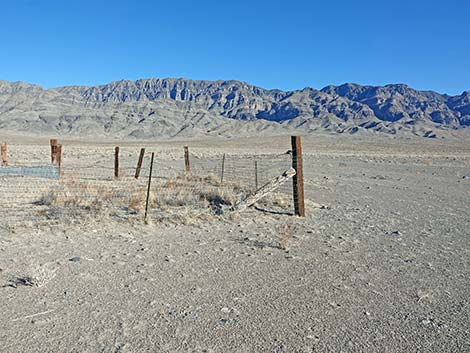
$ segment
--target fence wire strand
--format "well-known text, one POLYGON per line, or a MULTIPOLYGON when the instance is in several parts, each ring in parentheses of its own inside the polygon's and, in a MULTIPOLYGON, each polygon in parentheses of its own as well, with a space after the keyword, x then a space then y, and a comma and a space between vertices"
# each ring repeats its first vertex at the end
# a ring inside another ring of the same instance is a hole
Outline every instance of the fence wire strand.
MULTIPOLYGON (((0 200, 2 207, 0 226, 28 225, 38 223, 82 222, 90 218, 112 217, 122 219, 141 219, 146 197, 151 151, 146 149, 139 178, 134 178, 140 149, 136 148, 121 148, 119 158, 119 177, 115 179, 114 160, 114 149, 110 147, 101 149, 96 149, 89 153, 65 148, 60 174, 57 166, 51 166, 50 161, 49 149, 43 146, 35 151, 34 159, 20 154, 21 146, 12 149, 9 167, 0 168, 0 200)), ((152 178, 150 205, 150 215, 157 218, 169 215, 176 218, 186 218, 189 213, 197 211, 211 212, 220 207, 231 205, 250 194, 292 166, 291 154, 273 155, 251 155, 229 154, 208 157, 204 154, 190 151, 190 173, 185 172, 185 161, 183 151, 179 154, 156 150, 152 178)), ((269 199, 260 201, 260 207, 269 206, 291 210, 293 206, 292 180, 278 188, 278 192, 269 199)))

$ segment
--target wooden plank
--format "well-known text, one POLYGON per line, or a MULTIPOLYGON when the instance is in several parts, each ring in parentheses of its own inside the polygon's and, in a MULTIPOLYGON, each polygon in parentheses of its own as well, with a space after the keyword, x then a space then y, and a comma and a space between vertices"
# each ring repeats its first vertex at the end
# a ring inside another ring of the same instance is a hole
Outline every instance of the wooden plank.
POLYGON ((142 148, 140 152, 140 153, 136 169, 135 175, 135 179, 137 179, 139 178, 142 165, 143 160, 145 153, 145 148, 142 148))
POLYGON ((2 143, 1 146, 1 165, 2 167, 6 167, 8 166, 7 151, 7 145, 6 143, 2 143))
POLYGON ((304 189, 303 172, 302 150, 301 143, 301 136, 291 136, 292 152, 292 167, 295 169, 296 173, 295 177, 293 179, 293 192, 294 202, 295 214, 301 217, 305 217, 304 189))
POLYGON ((115 148, 114 171, 114 175, 115 179, 119 178, 119 148, 117 145, 115 148))
POLYGON ((184 150, 185 164, 185 169, 186 173, 190 173, 191 168, 190 167, 189 153, 189 149, 188 146, 184 146, 184 150))
POLYGON ((274 191, 291 178, 296 175, 296 171, 292 168, 283 173, 283 174, 273 179, 269 182, 263 186, 254 194, 249 196, 245 199, 234 205, 229 211, 235 211, 240 212, 251 206, 256 203, 256 202, 270 193, 274 191))
POLYGON ((55 164, 56 160, 57 149, 58 141, 57 139, 50 139, 51 155, 51 163, 54 164, 55 164))
POLYGON ((149 175, 147 192, 146 199, 146 203, 144 220, 147 221, 148 210, 150 193, 151 188, 152 174, 154 158, 154 152, 152 152, 151 159, 150 170, 149 175))

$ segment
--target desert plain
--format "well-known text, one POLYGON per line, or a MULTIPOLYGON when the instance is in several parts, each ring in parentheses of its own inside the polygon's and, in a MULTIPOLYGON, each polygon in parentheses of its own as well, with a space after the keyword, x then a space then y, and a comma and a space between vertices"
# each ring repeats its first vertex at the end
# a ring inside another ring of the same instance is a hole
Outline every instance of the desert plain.
MULTIPOLYGON (((113 217, 89 217, 31 221, 35 199, 20 202, 24 188, 55 188, 52 180, 26 184, 2 176, 0 188, 0 352, 373 352, 470 352, 470 145, 467 139, 396 138, 380 136, 317 135, 303 136, 306 217, 302 218, 283 212, 267 212, 255 207, 236 215, 207 214, 191 220, 143 222, 139 214, 130 220, 113 217)), ((181 167, 182 146, 187 145, 201 159, 217 159, 225 153, 255 159, 257 155, 281 155, 290 149, 290 136, 234 139, 206 139, 163 141, 108 141, 62 140, 64 168, 82 163, 112 168, 112 153, 116 144, 134 156, 142 146, 167 161, 163 167, 174 171, 181 167)), ((41 164, 48 158, 48 139, 1 136, 9 145, 9 161, 18 165, 41 164)))

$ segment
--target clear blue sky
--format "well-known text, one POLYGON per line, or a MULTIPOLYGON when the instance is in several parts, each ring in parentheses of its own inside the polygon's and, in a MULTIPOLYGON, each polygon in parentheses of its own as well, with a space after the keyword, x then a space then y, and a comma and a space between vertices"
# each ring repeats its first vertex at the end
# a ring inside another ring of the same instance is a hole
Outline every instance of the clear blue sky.
POLYGON ((470 88, 470 0, 427 1, 421 0, 349 0, 326 1, 302 0, 277 1, 213 0, 135 1, 65 0, 7 0, 0 2, 0 79, 35 83, 48 87, 76 84, 87 85, 106 83, 113 80, 155 77, 185 77, 195 79, 237 79, 268 88, 299 89, 307 86, 320 88, 326 85, 348 82, 379 85, 390 83, 405 83, 417 89, 429 89, 456 95, 470 88))

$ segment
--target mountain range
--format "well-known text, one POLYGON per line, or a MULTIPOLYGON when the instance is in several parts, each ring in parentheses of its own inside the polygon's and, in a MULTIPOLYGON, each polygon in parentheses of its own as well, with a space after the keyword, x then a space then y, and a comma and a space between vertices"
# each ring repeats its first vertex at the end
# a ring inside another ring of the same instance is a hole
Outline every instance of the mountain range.
POLYGON ((153 78, 134 81, 124 80, 97 86, 73 86, 45 89, 37 85, 20 82, 0 81, 0 130, 9 132, 39 135, 146 139, 200 136, 237 136, 279 134, 296 132, 306 134, 316 131, 327 131, 333 133, 373 133, 416 135, 430 138, 439 137, 463 129, 470 129, 470 91, 454 96, 428 91, 419 91, 402 84, 392 84, 384 86, 365 86, 349 83, 338 86, 328 86, 320 90, 309 88, 294 91, 270 90, 237 81, 207 81, 183 79, 161 79, 153 78))

